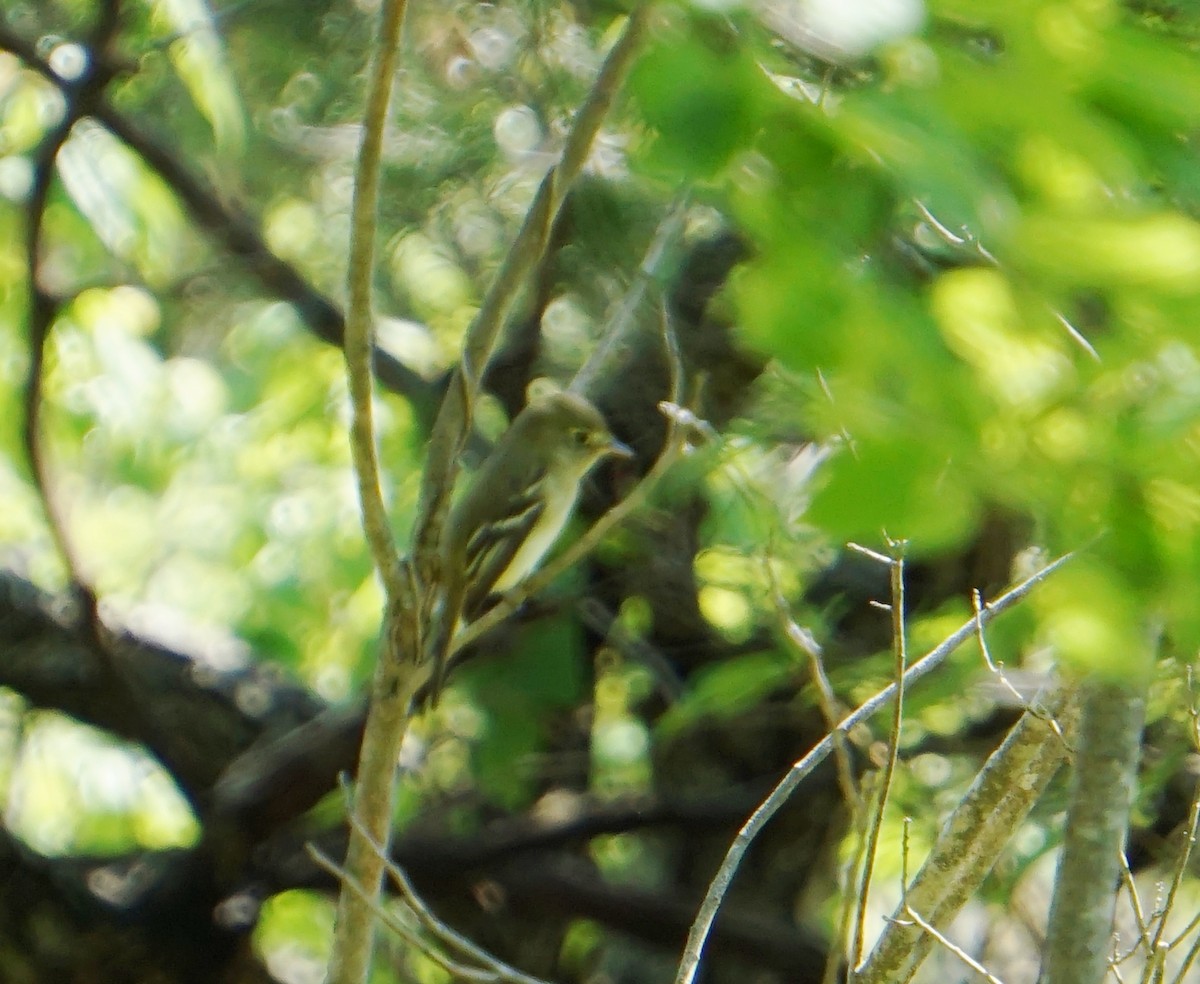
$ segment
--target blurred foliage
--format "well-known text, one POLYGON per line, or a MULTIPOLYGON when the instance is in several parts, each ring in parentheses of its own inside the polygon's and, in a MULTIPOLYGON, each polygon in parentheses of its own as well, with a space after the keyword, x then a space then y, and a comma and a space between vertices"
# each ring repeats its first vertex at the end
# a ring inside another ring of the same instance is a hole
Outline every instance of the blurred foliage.
MULTIPOLYGON (((789 715, 815 706, 802 660, 781 645, 773 581, 830 648, 837 691, 852 702, 888 680, 886 660, 836 660, 838 612, 802 598, 842 542, 904 538, 916 564, 965 550, 996 508, 1031 519, 1036 544, 1054 553, 1086 546, 1086 554, 989 636, 995 654, 1011 666, 1050 647, 1069 672, 1149 678, 1159 659, 1189 659, 1200 644, 1200 237, 1200 10, 1195 3, 1021 0, 1003 5, 931 0, 910 27, 853 54, 800 44, 787 28, 802 9, 770 4, 662 5, 654 38, 588 166, 545 305, 538 370, 567 376, 583 359, 632 277, 659 215, 680 185, 695 187, 691 241, 726 216, 752 247, 718 305, 734 317, 740 340, 773 361, 742 418, 655 494, 670 510, 696 488, 708 497, 695 568, 699 607, 717 637, 742 651, 689 677, 683 695, 653 721, 643 713, 658 672, 605 644, 594 667, 584 630, 565 614, 518 628, 513 659, 468 667, 448 693, 397 813, 407 823, 428 803, 467 800, 452 821, 466 831, 479 823, 473 805, 516 812, 538 802, 553 771, 542 756, 562 718, 586 718, 589 791, 609 797, 652 789, 655 751, 689 730, 750 715, 785 693, 789 715)), ((372 666, 381 596, 363 547, 345 437, 346 399, 340 353, 309 336, 300 316, 195 221, 165 175, 97 121, 80 121, 61 150, 45 216, 39 284, 63 301, 48 342, 44 392, 45 456, 86 574, 115 618, 165 609, 192 633, 237 637, 333 702, 357 693, 372 666)), ((528 2, 413 5, 387 140, 376 303, 382 344, 426 380, 444 371, 623 15, 617 5, 528 2)), ((107 99, 248 214, 270 248, 333 299, 341 299, 370 3, 131 0, 108 58, 118 70, 107 99)), ((2 717, 5 823, 41 852, 107 852, 187 844, 197 832, 168 780, 137 755, 114 766, 108 742, 55 718, 22 723, 2 717), (82 773, 117 777, 90 787, 82 773)), ((66 583, 30 480, 20 435, 29 307, 23 224, 41 142, 63 115, 63 95, 13 54, 0 53, 0 564, 55 590, 66 583)), ((6 0, 2 21, 66 76, 80 61, 95 6, 88 0, 6 0)), ((398 531, 412 523, 425 433, 403 394, 381 394, 377 408, 387 496, 398 531)), ((961 731, 993 707, 971 688, 984 672, 971 646, 911 702, 912 743, 961 731)), ((319 962, 330 913, 309 895, 288 892, 269 901, 258 942, 269 961, 319 962)), ((914 767, 897 792, 903 810, 937 798, 916 839, 926 842, 971 775, 964 762, 939 754, 914 767)), ((657 870, 652 845, 620 836, 593 844, 594 861, 615 878, 657 870)), ((961 597, 912 619, 912 649, 923 653, 970 614, 961 597)), ((1041 827, 1020 842, 997 879, 1011 885, 1049 842, 1041 827)), ((1187 704, 1172 664, 1151 716, 1178 719, 1187 704)), ((656 617, 638 597, 624 599, 620 620, 636 639, 651 635, 656 617)), ((567 950, 590 950, 593 925, 578 923, 567 950)), ((848 3, 842 27, 865 14, 848 3)))
POLYGON ((935 2, 925 37, 899 40, 854 85, 806 96, 779 83, 789 68, 758 34, 776 77, 744 68, 754 23, 676 15, 672 30, 714 63, 703 75, 738 112, 739 139, 726 138, 679 93, 695 91, 694 58, 675 69, 672 54, 653 63, 654 89, 639 96, 659 132, 645 154, 659 168, 668 160, 689 177, 713 180, 714 158, 695 159, 693 148, 707 136, 733 211, 755 242, 756 257, 737 278, 736 293, 747 337, 800 375, 821 374, 808 418, 824 439, 843 438, 845 446, 829 465, 806 518, 836 538, 877 540, 881 528, 908 539, 917 557, 966 540, 988 507, 1000 504, 1035 516, 1043 542, 1060 551, 1102 532, 1086 571, 1080 566, 1041 600, 1041 631, 1070 663, 1114 673, 1148 671, 1147 612, 1162 612, 1165 635, 1185 653, 1200 641, 1194 605, 1185 600, 1197 568, 1197 456, 1189 445, 1196 423, 1194 323, 1200 284, 1200 226, 1192 215, 1189 179, 1171 165, 1187 152, 1200 107, 1200 68, 1188 51, 1165 44, 1114 3, 1019 4, 986 14, 971 6, 935 2))

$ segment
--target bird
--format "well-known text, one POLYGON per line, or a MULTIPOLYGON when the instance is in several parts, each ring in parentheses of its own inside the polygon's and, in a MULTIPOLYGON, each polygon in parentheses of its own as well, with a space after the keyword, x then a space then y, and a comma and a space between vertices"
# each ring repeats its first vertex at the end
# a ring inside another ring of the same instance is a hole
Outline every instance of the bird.
POLYGON ((602 415, 587 398, 542 382, 532 387, 529 399, 477 471, 464 496, 451 508, 444 531, 442 564, 446 586, 442 641, 435 647, 431 681, 434 699, 440 687, 447 651, 454 632, 486 612, 493 597, 516 588, 534 572, 570 520, 585 476, 605 457, 633 458, 633 450, 612 435, 602 415))

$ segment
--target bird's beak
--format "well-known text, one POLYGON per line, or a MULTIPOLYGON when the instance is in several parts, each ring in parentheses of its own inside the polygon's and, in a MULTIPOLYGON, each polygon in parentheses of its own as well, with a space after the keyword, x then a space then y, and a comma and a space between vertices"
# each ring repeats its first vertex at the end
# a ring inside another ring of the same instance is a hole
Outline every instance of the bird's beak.
POLYGON ((627 460, 632 460, 635 456, 634 451, 626 444, 612 437, 607 447, 606 453, 614 457, 627 460))

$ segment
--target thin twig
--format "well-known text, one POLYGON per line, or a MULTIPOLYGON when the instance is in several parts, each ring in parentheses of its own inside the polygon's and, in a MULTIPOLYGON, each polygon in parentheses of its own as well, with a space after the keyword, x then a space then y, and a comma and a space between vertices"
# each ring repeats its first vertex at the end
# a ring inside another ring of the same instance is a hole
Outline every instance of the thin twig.
POLYGON ((343 344, 351 404, 350 443, 362 512, 363 528, 376 567, 390 597, 397 596, 396 549, 382 494, 373 412, 373 378, 371 362, 373 326, 372 299, 382 143, 394 77, 399 37, 406 9, 406 0, 386 0, 382 9, 380 35, 372 65, 353 191, 348 276, 348 302, 343 344))
POLYGON ((1148 941, 1150 931, 1135 880, 1126 855, 1122 852, 1121 862, 1122 870, 1122 879, 1130 898, 1131 907, 1139 933, 1139 942, 1148 941))
POLYGON ((84 580, 65 527, 65 520, 54 496, 40 437, 41 428, 42 392, 47 341, 58 310, 58 303, 40 284, 40 269, 43 220, 55 171, 55 160, 77 120, 78 107, 71 107, 61 122, 44 137, 36 152, 32 187, 25 207, 26 219, 25 252, 29 292, 28 335, 29 361, 25 378, 23 443, 34 486, 44 513, 52 540, 76 592, 85 596, 84 580))
POLYGON ((142 724, 142 732, 148 735, 161 731, 143 702, 137 698, 118 664, 100 614, 98 597, 85 573, 69 533, 65 512, 55 495, 42 434, 43 387, 47 344, 63 301, 43 287, 41 271, 45 214, 56 171, 57 158, 77 122, 91 113, 112 77, 106 58, 107 50, 119 27, 119 0, 104 0, 87 42, 89 55, 83 75, 70 81, 62 78, 47 65, 46 70, 64 94, 65 107, 61 121, 45 134, 34 154, 34 171, 30 193, 24 208, 26 220, 24 246, 29 293, 28 328, 29 363, 24 380, 22 442, 32 478, 54 546, 63 563, 75 602, 79 605, 78 624, 90 647, 100 656, 99 668, 108 690, 106 697, 118 705, 123 715, 142 724))
POLYGON ((1180 982, 1187 980, 1190 969, 1200 955, 1200 937, 1197 938, 1188 951, 1180 965, 1177 971, 1176 980, 1180 982))
POLYGON ((926 933, 978 974, 982 976, 990 984, 1005 984, 1002 980, 994 975, 983 965, 973 958, 964 950, 941 933, 918 913, 910 907, 906 906, 904 910, 905 915, 926 933))
MULTIPOLYGON (((1003 270, 1002 265, 997 257, 984 247, 976 234, 964 227, 959 235, 954 232, 937 218, 923 202, 914 198, 912 202, 921 214, 927 225, 949 246, 971 252, 998 270, 1003 270)), ((1045 307, 1069 336, 1093 361, 1100 363, 1102 359, 1098 352, 1090 342, 1057 308, 1046 302, 1045 307)))
MULTIPOLYGON (((441 944, 455 950, 462 956, 473 961, 500 980, 510 981, 516 984, 546 984, 540 979, 526 974, 499 959, 439 919, 420 897, 405 872, 387 856, 380 846, 361 826, 360 822, 350 813, 348 819, 352 827, 357 828, 379 855, 389 876, 399 891, 404 901, 423 928, 434 935, 441 944)), ((428 943, 422 943, 422 949, 433 952, 428 943)))
POLYGON ((900 881, 901 893, 901 911, 899 917, 893 917, 890 922, 904 924, 909 922, 916 925, 958 957, 974 970, 995 984, 1003 984, 998 979, 956 945, 952 943, 910 905, 908 901, 911 818, 905 817, 903 821, 902 835, 900 881))
POLYGON ((318 866, 337 879, 343 887, 356 895, 373 916, 402 939, 431 960, 455 979, 488 984, 505 981, 519 982, 523 984, 545 984, 523 975, 511 976, 488 968, 467 966, 454 960, 410 928, 394 913, 389 911, 367 893, 361 884, 314 845, 310 843, 305 846, 309 855, 318 866))
POLYGON ((97 600, 82 571, 66 527, 66 519, 54 495, 41 439, 42 391, 47 343, 61 302, 42 285, 41 270, 45 213, 56 171, 57 158, 77 122, 90 113, 112 76, 99 66, 118 28, 119 4, 116 0, 105 0, 90 34, 86 47, 90 53, 80 78, 65 80, 48 65, 49 77, 60 87, 66 103, 61 121, 45 134, 34 153, 34 169, 30 192, 25 205, 26 224, 24 241, 27 279, 29 288, 28 334, 29 362, 24 382, 23 404, 24 414, 23 443, 32 478, 56 549, 65 566, 73 590, 84 609, 84 617, 95 640, 102 640, 97 600))
MULTIPOLYGON (((1169 942, 1165 942, 1166 924, 1187 871, 1200 826, 1200 783, 1193 791, 1183 842, 1177 856, 1172 879, 1165 903, 1162 908, 1160 920, 1154 940, 1149 945, 1151 955, 1161 949, 1171 950, 1177 948, 1200 924, 1200 914, 1196 915, 1183 930, 1174 936, 1169 942)), ((1195 698, 1192 668, 1188 666, 1188 689, 1193 695, 1188 709, 1191 722, 1193 750, 1200 750, 1200 709, 1195 698)))
POLYGON ((818 703, 827 728, 834 737, 834 754, 839 783, 843 797, 852 812, 856 812, 861 805, 845 736, 836 727, 844 711, 834 692, 825 670, 821 646, 811 634, 796 623, 791 615, 769 558, 764 558, 764 565, 776 611, 786 638, 793 648, 807 659, 817 693, 818 703))
POLYGON ((891 592, 891 607, 895 682, 896 690, 888 741, 888 754, 881 774, 875 811, 869 816, 861 879, 857 894, 857 906, 853 928, 851 954, 851 976, 855 975, 862 964, 866 916, 872 878, 885 812, 897 765, 903 718, 904 686, 907 658, 904 605, 904 577, 903 554, 906 543, 889 539, 888 543, 892 556, 888 558, 891 592))
MULTIPOLYGON (((784 804, 795 789, 833 750, 832 734, 823 739, 806 755, 794 764, 788 773, 753 813, 736 836, 711 883, 686 941, 675 980, 677 984, 691 984, 696 979, 705 944, 717 913, 747 850, 762 828, 784 804)), ((934 670, 974 633, 976 620, 972 617, 940 644, 911 666, 903 678, 910 685, 934 670)), ((1072 551, 1045 566, 992 603, 983 615, 985 625, 1021 601, 1038 585, 1076 555, 1072 551)), ((841 722, 836 730, 847 732, 874 714, 894 697, 897 687, 893 682, 861 705, 841 722)))
MULTIPOLYGON (((855 893, 853 885, 857 874, 862 868, 866 845, 867 810, 856 810, 853 820, 852 837, 853 850, 842 866, 839 877, 840 902, 835 940, 827 957, 823 975, 823 984, 833 984, 840 979, 844 955, 851 950, 850 940, 855 913, 855 893)), ((861 802, 868 802, 874 794, 874 774, 868 772, 862 780, 859 798, 861 802)))
POLYGON ((1196 842, 1198 825, 1200 827, 1200 784, 1193 792, 1187 823, 1184 830, 1184 838, 1175 860, 1174 870, 1165 901, 1160 910, 1158 927, 1154 937, 1150 944, 1150 953, 1155 952, 1161 948, 1171 949, 1186 935, 1186 931, 1168 943, 1166 939, 1167 921, 1174 908, 1178 894, 1182 886, 1196 842))
POLYGON ((977 589, 972 589, 972 607, 976 617, 976 638, 986 666, 1000 684, 1014 699, 1017 705, 1026 711, 1042 717, 1061 738, 1063 734, 1061 727, 1051 716, 1046 715, 1042 709, 1029 703, 1011 682, 1004 672, 1004 663, 993 661, 986 637, 986 633, 980 617, 981 613, 986 607, 983 601, 981 592, 977 589))
POLYGON ((973 589, 971 594, 972 600, 972 606, 976 619, 976 635, 982 657, 989 672, 997 679, 1000 684, 1013 698, 1017 706, 1023 709, 1029 709, 1025 698, 1010 681, 1004 671, 1003 664, 998 664, 992 659, 980 617, 984 608, 981 593, 978 589, 973 589))

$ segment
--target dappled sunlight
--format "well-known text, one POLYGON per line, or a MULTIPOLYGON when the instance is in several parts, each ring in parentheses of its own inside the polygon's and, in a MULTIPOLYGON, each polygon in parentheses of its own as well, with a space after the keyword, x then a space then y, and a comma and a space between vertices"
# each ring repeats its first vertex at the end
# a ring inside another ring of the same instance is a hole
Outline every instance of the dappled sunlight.
POLYGON ((18 741, 9 746, 4 821, 6 827, 40 854, 54 856, 77 854, 122 855, 136 848, 155 850, 190 845, 200 833, 196 820, 166 771, 140 750, 116 742, 109 736, 57 715, 41 713, 25 719, 18 741))

